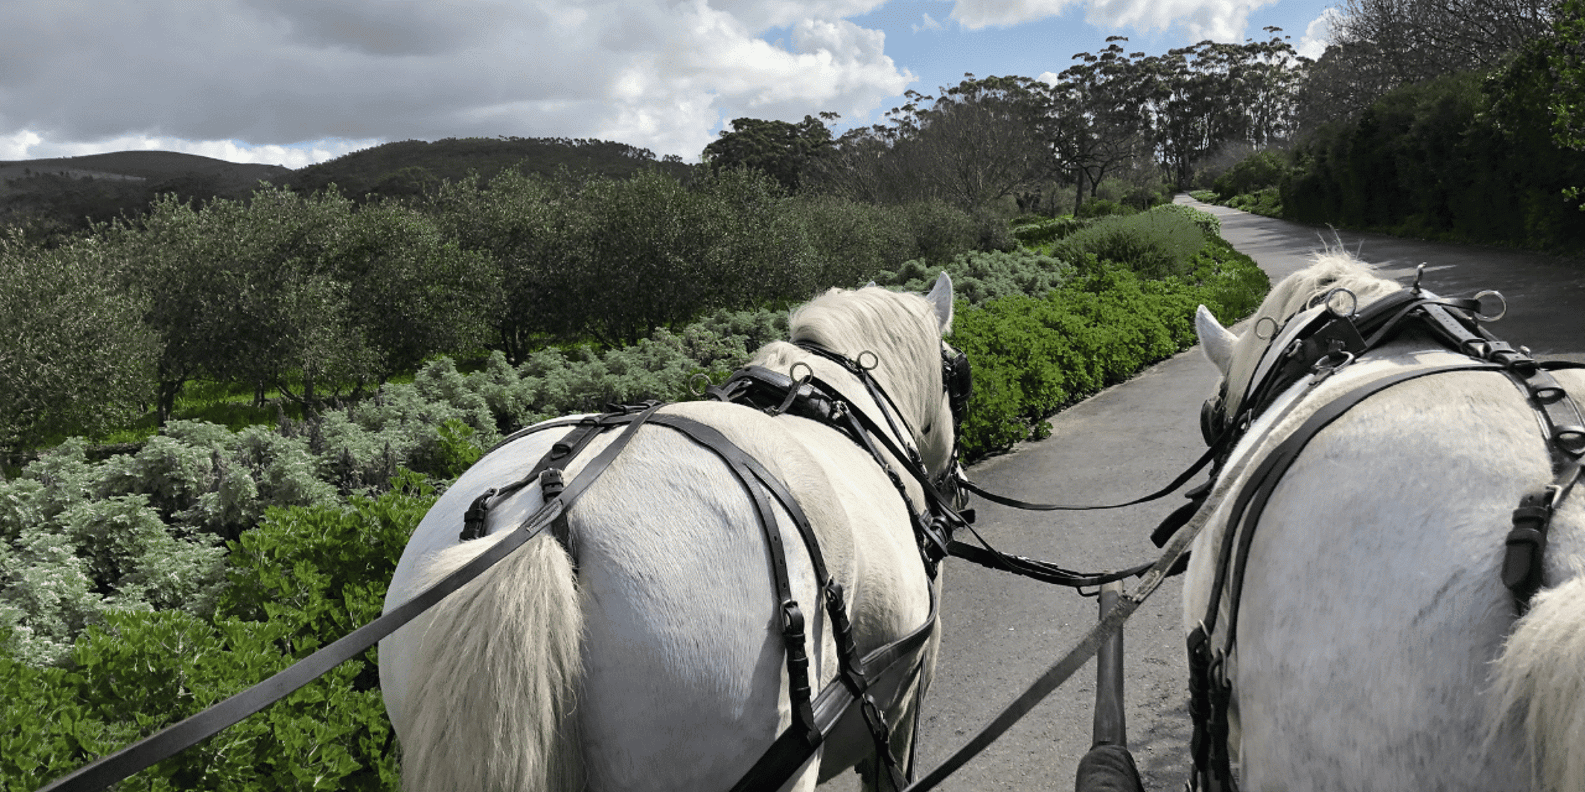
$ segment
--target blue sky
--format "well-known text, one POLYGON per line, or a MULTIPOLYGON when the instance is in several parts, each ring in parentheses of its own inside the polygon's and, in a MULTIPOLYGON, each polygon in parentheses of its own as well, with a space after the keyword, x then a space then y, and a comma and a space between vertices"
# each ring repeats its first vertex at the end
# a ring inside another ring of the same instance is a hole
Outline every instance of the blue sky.
POLYGON ((1324 18, 1333 0, 218 0, 142 0, 132 4, 96 0, 7 0, 0 7, 0 160, 33 159, 135 149, 176 150, 235 161, 303 166, 386 141, 478 136, 565 137, 616 140, 693 161, 727 121, 740 117, 792 120, 827 110, 841 113, 844 125, 875 122, 910 89, 932 94, 969 74, 1036 76, 1065 69, 1074 53, 1101 49, 1108 35, 1129 36, 1129 50, 1154 54, 1202 40, 1265 39, 1264 25, 1280 26, 1300 51, 1315 57, 1325 46, 1324 18))

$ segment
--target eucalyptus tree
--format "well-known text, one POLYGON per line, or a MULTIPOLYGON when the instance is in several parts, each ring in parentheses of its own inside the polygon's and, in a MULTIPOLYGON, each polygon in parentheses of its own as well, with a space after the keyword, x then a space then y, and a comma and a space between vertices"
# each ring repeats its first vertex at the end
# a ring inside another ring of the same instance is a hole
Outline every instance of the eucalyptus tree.
POLYGON ((733 119, 730 130, 722 130, 717 139, 704 147, 702 159, 705 165, 715 172, 745 167, 761 171, 777 181, 789 192, 795 192, 801 187, 805 170, 812 161, 830 150, 834 142, 825 123, 839 118, 837 113, 821 112, 818 118, 807 115, 798 123, 748 118, 733 119))
POLYGON ((818 161, 817 180, 820 189, 854 200, 885 204, 898 204, 935 199, 969 211, 1014 194, 1049 175, 1052 159, 1040 128, 1045 105, 1041 86, 1024 77, 966 77, 960 84, 932 96, 909 90, 904 104, 887 112, 885 123, 849 130, 836 141, 832 154, 818 161))
POLYGON ((1060 72, 1046 90, 1047 102, 1042 128, 1056 160, 1075 183, 1075 213, 1083 203, 1086 185, 1092 196, 1109 171, 1151 152, 1154 120, 1145 102, 1154 88, 1153 75, 1144 68, 1143 53, 1126 54, 1119 42, 1127 41, 1126 37, 1111 36, 1100 53, 1078 53, 1072 57, 1079 62, 1060 72))

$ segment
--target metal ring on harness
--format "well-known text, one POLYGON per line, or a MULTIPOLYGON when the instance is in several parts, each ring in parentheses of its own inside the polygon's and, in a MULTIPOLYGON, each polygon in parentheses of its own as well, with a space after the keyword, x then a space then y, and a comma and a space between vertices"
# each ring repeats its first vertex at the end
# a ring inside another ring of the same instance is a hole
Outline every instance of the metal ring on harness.
POLYGON ((1279 324, 1275 318, 1269 316, 1265 316, 1256 321, 1255 332, 1257 338, 1261 340, 1269 340, 1275 336, 1280 328, 1279 324), (1269 322, 1269 330, 1263 329, 1268 326, 1269 322))
POLYGON ((878 367, 879 362, 878 355, 872 351, 868 350, 862 350, 853 359, 855 364, 861 369, 865 371, 872 371, 878 367), (867 366, 864 361, 866 354, 871 361, 867 366))
POLYGON ((690 393, 695 397, 701 397, 707 392, 709 387, 713 385, 711 378, 707 373, 699 372, 691 376, 687 382, 687 386, 690 393))
POLYGON ((1505 297, 1499 291, 1493 290, 1484 290, 1475 294, 1473 299, 1478 303, 1485 297, 1490 296, 1495 296, 1500 303, 1500 308, 1495 316, 1489 316, 1478 311, 1474 312, 1475 318, 1482 322, 1495 322, 1501 320, 1506 314, 1508 307, 1505 297))
POLYGON ((1338 287, 1327 292, 1321 301, 1326 307, 1327 311, 1337 318, 1348 318, 1354 316, 1358 306, 1358 296, 1348 288, 1338 287), (1336 298, 1345 294, 1348 299, 1348 307, 1346 311, 1342 310, 1341 305, 1336 302, 1336 298))

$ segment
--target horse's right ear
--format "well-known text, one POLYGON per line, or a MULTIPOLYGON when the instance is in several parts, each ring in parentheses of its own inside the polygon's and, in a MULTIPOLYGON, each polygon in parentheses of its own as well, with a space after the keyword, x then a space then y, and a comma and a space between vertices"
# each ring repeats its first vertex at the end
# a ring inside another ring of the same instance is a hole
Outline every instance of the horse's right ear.
POLYGON ((1238 336, 1223 327, 1204 305, 1200 305, 1196 311, 1195 320, 1196 329, 1203 351, 1207 357, 1225 376, 1229 371, 1233 356, 1233 348, 1238 336))

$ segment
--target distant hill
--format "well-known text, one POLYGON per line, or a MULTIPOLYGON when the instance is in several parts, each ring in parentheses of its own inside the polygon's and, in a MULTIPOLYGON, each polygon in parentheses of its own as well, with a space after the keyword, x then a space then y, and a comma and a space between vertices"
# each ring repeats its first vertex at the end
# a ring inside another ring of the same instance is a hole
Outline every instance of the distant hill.
POLYGON ((219 197, 245 197, 262 181, 278 179, 292 172, 280 165, 240 164, 197 155, 160 151, 130 151, 73 157, 0 162, 0 224, 24 225, 31 234, 42 238, 85 230, 91 223, 138 216, 156 196, 173 193, 187 200, 204 201, 219 197))
POLYGON ((0 225, 21 225, 40 238, 84 230, 92 223, 140 215, 156 196, 173 193, 185 200, 203 202, 217 197, 244 198, 263 180, 305 193, 316 192, 332 184, 344 194, 359 201, 368 196, 409 197, 423 194, 448 180, 459 181, 473 172, 487 179, 513 165, 528 173, 553 174, 559 172, 625 178, 644 168, 658 168, 686 180, 694 169, 676 157, 657 159, 651 151, 624 144, 597 140, 546 138, 462 138, 432 142, 404 141, 380 145, 295 171, 278 165, 238 164, 202 156, 162 151, 133 151, 60 158, 0 162, 0 225))
POLYGON ((250 188, 260 180, 271 180, 290 173, 290 169, 280 165, 240 164, 197 155, 163 151, 129 151, 62 158, 10 161, 0 161, 0 184, 33 175, 62 174, 80 178, 88 177, 159 182, 180 177, 211 177, 229 187, 250 188))
POLYGON ((581 139, 508 137, 504 138, 450 138, 432 142, 413 140, 387 143, 304 168, 276 181, 299 191, 314 192, 334 183, 343 194, 359 199, 370 193, 389 197, 419 195, 446 181, 460 181, 473 172, 488 180, 507 167, 517 166, 525 172, 550 175, 564 169, 570 173, 625 178, 643 168, 659 168, 685 180, 693 169, 675 156, 657 160, 652 152, 622 143, 581 139))

